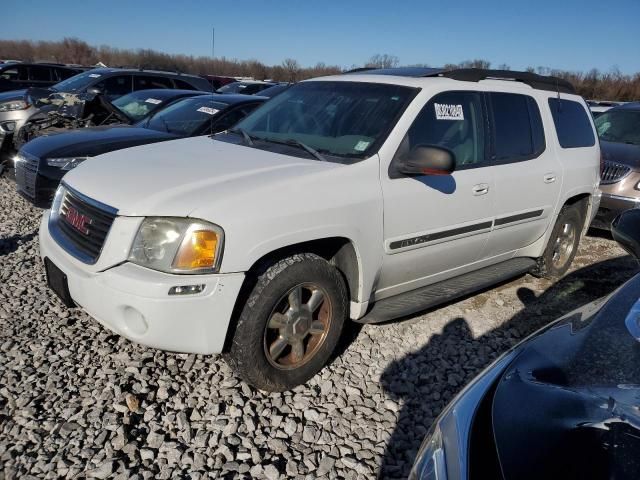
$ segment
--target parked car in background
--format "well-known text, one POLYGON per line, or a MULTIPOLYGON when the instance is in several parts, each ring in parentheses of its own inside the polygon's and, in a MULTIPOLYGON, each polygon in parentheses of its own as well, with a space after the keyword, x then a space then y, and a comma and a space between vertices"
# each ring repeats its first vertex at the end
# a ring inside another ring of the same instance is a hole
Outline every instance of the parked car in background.
POLYGON ((0 65, 0 92, 23 89, 31 87, 48 87, 84 71, 86 68, 76 66, 72 67, 60 64, 36 63, 10 63, 0 65))
POLYGON ((595 123, 600 140, 602 155, 602 165, 600 185, 602 196, 599 212, 591 225, 596 228, 609 229, 612 221, 618 214, 627 209, 640 207, 640 102, 625 104, 611 109, 596 118, 595 123))
POLYGON ((277 95, 281 93, 293 85, 290 83, 279 83, 260 91, 258 95, 265 97, 272 98, 277 95))
POLYGON ((90 102, 77 102, 72 105, 63 106, 53 105, 53 109, 43 108, 27 120, 21 129, 14 133, 14 146, 17 150, 23 145, 36 137, 63 130, 105 125, 122 124, 133 124, 169 103, 183 97, 206 94, 207 92, 192 90, 168 89, 151 89, 136 91, 120 97, 112 101, 107 100, 104 96, 99 95, 90 102))
POLYGON ((625 103, 623 102, 613 101, 595 100, 587 100, 587 104, 589 105, 590 110, 595 118, 612 108, 625 103))
MULTIPOLYGON (((16 186, 19 193, 37 206, 48 207, 63 176, 69 171, 91 157, 114 151, 136 146, 188 137, 215 133, 228 129, 265 101, 264 97, 240 95, 215 95, 191 91, 190 98, 182 98, 168 104, 155 113, 151 113, 131 126, 123 125, 86 128, 39 137, 24 145, 17 155, 15 167, 16 186)), ((150 90, 154 97, 160 97, 155 90, 150 90)), ((134 114, 141 112, 136 106, 134 114)), ((133 93, 121 99, 137 94, 133 93)))
MULTIPOLYGON (((433 424, 420 449, 409 480, 515 479, 520 480, 557 479, 573 480, 594 479, 638 479, 640 473, 640 275, 636 275, 608 297, 583 306, 537 332, 502 356, 477 377, 446 407, 433 424)), ((630 253, 640 259, 640 210, 631 210, 622 214, 613 224, 612 236, 630 253)))
POLYGON ((216 90, 230 83, 233 83, 237 81, 234 77, 221 76, 213 75, 202 75, 210 84, 212 88, 216 90))
POLYGON ((71 77, 48 88, 29 89, 0 93, 0 152, 5 160, 15 151, 13 143, 14 133, 21 129, 27 120, 37 113, 48 113, 62 110, 63 116, 69 108, 76 111, 87 103, 100 101, 99 97, 112 101, 133 91, 164 88, 172 89, 200 90, 204 91, 211 90, 207 80, 198 76, 169 72, 135 69, 96 68, 71 77))
POLYGON ((275 85, 275 83, 254 80, 250 81, 239 81, 227 84, 217 90, 216 93, 228 93, 252 95, 260 92, 275 85))
POLYGON ((274 97, 225 133, 112 152, 68 172, 40 226, 39 244, 51 287, 70 308, 78 304, 110 330, 140 343, 166 350, 207 354, 224 352, 238 375, 261 390, 286 390, 307 381, 324 366, 338 343, 346 320, 377 324, 414 313, 527 272, 554 279, 566 273, 575 255, 582 235, 597 209, 600 152, 592 120, 584 100, 562 79, 521 72, 468 69, 456 70, 405 68, 339 75, 301 82, 274 97))

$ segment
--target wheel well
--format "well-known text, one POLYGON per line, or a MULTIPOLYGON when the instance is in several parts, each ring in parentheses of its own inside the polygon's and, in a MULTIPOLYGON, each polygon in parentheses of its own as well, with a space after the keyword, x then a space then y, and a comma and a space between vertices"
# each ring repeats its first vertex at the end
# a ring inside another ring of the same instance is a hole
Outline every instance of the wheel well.
POLYGON ((343 277, 348 290, 349 299, 356 301, 358 296, 359 276, 359 266, 355 248, 349 239, 342 237, 332 237, 299 243, 280 248, 265 255, 256 261, 247 272, 244 281, 237 298, 226 335, 223 351, 227 352, 235 331, 237 321, 244 305, 255 285, 257 277, 276 261, 294 254, 303 252, 308 253, 313 253, 323 258, 336 267, 343 277))
POLYGON ((580 211, 584 220, 586 220, 588 209, 590 194, 586 193, 582 193, 574 196, 566 200, 565 205, 566 206, 579 205, 580 211))

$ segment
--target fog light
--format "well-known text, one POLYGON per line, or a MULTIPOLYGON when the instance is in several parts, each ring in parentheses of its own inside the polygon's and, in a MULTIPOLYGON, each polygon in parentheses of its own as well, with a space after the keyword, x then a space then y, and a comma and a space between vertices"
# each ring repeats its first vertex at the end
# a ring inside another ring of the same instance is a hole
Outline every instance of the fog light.
POLYGON ((183 295, 196 294, 201 293, 205 287, 204 283, 200 285, 195 285, 177 286, 171 287, 168 293, 170 295, 183 295))
POLYGON ((5 133, 11 133, 15 131, 16 123, 17 122, 11 121, 7 122, 0 123, 0 130, 1 130, 5 133))
POLYGON ((144 317, 141 312, 132 307, 128 306, 124 308, 123 315, 125 327, 132 333, 136 335, 141 335, 145 333, 148 329, 148 325, 144 317))

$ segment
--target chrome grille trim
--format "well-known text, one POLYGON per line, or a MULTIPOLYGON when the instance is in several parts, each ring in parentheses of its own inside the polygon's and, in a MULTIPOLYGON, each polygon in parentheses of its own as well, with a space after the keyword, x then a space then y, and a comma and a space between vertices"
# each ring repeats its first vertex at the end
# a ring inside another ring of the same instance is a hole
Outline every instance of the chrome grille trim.
POLYGON ((609 161, 604 161, 602 166, 601 173, 601 184, 611 184, 619 182, 629 174, 631 170, 629 166, 609 161))
POLYGON ((14 165, 15 167, 15 178, 17 190, 29 198, 35 201, 37 188, 37 177, 39 168, 40 160, 38 157, 21 151, 17 156, 18 158, 14 165))
POLYGON ((113 222, 117 215, 117 209, 92 199, 63 184, 60 188, 62 197, 55 200, 49 219, 49 229, 52 236, 58 244, 74 257, 87 264, 95 264, 101 253, 113 222), (91 219, 91 223, 85 225, 89 234, 84 234, 70 223, 65 216, 70 207, 74 209, 79 213, 91 219))

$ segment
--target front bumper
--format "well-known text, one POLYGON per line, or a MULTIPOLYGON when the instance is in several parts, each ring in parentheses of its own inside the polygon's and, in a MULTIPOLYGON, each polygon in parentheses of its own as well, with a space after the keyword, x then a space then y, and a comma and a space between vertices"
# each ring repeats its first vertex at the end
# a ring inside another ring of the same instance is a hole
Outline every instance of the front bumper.
POLYGON ((48 229, 48 210, 43 216, 39 230, 40 253, 42 258, 49 258, 67 277, 69 291, 75 303, 108 329, 137 343, 165 350, 189 353, 210 354, 222 352, 233 309, 244 279, 244 273, 208 275, 176 275, 159 272, 127 262, 96 272, 90 272, 63 250, 50 235, 48 229), (200 294, 178 296, 168 296, 170 287, 195 284, 206 285, 200 294))
POLYGON ((600 207, 591 225, 592 227, 600 229, 610 230, 611 223, 621 212, 634 208, 640 208, 640 198, 630 197, 612 194, 603 192, 600 203, 600 207))

